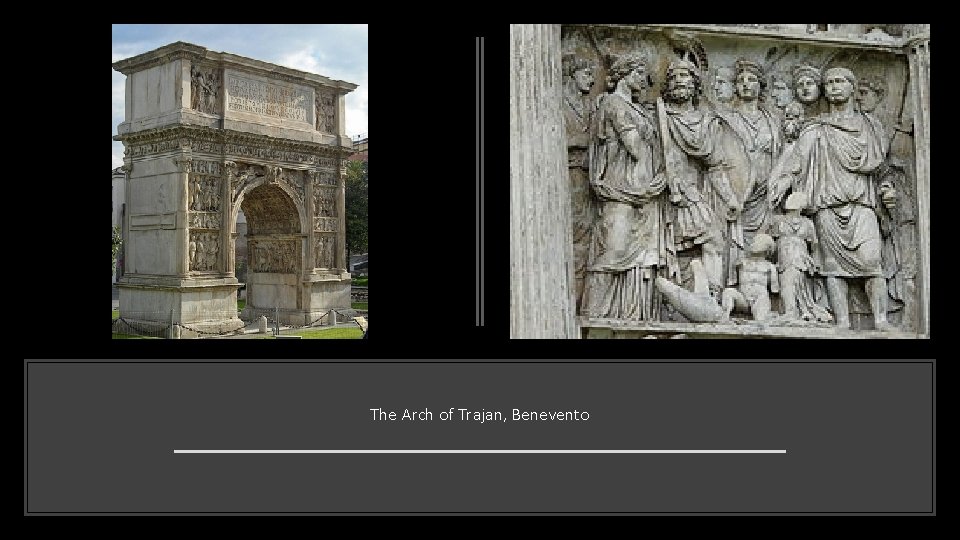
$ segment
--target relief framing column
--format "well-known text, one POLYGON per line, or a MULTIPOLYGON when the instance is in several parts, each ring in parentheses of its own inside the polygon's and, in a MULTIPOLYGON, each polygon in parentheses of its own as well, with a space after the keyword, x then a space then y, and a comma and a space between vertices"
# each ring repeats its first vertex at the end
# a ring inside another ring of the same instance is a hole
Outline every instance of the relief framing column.
POLYGON ((177 274, 182 279, 188 278, 190 270, 189 250, 190 234, 189 211, 189 178, 192 168, 192 158, 189 154, 183 153, 173 158, 179 172, 178 191, 178 201, 176 226, 180 236, 176 247, 177 274))
POLYGON ((511 163, 511 244, 511 338, 579 338, 573 304, 573 249, 569 240, 572 236, 569 186, 566 155, 567 143, 562 114, 561 25, 511 25, 510 60, 512 77, 510 95, 511 163))
POLYGON ((130 212, 125 209, 132 208, 130 201, 131 193, 131 184, 130 180, 133 169, 133 164, 132 160, 125 151, 124 162, 122 169, 124 173, 124 195, 122 203, 124 210, 121 221, 121 245, 117 256, 122 260, 121 269, 121 273, 116 277, 118 285, 127 271, 128 260, 133 260, 126 257, 131 253, 129 240, 130 236, 130 212))
POLYGON ((319 172, 315 170, 309 170, 304 176, 305 180, 304 184, 304 194, 305 213, 307 217, 308 229, 306 232, 308 240, 306 244, 303 256, 307 265, 306 275, 316 275, 316 257, 314 245, 316 241, 315 222, 314 194, 315 184, 318 180, 319 172))
POLYGON ((345 228, 345 191, 346 171, 347 161, 343 153, 340 153, 338 160, 338 181, 336 206, 337 220, 335 239, 336 237, 335 245, 336 249, 335 254, 336 259, 334 266, 338 274, 342 274, 348 271, 349 266, 345 260, 346 256, 345 243, 346 243, 345 228))
POLYGON ((929 34, 923 34, 911 39, 906 43, 909 63, 911 91, 913 98, 914 124, 914 135, 916 162, 915 166, 917 186, 917 226, 919 238, 920 271, 918 288, 920 292, 919 332, 929 337, 930 327, 930 258, 929 254, 930 246, 930 141, 929 124, 930 120, 929 51, 929 34))
POLYGON ((236 163, 228 160, 223 162, 223 168, 221 176, 221 243, 222 247, 221 254, 221 262, 224 266, 221 274, 225 277, 235 279, 235 227, 232 218, 233 203, 232 198, 232 187, 236 169, 236 163))

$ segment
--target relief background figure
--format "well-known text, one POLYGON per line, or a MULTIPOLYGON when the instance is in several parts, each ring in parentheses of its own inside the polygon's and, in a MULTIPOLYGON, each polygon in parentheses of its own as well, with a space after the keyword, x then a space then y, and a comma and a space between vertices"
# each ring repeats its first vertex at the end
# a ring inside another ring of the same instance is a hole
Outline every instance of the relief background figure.
POLYGON ((665 187, 665 177, 662 173, 662 151, 659 144, 655 118, 642 106, 632 102, 633 93, 641 93, 652 83, 644 58, 636 55, 623 55, 611 67, 610 79, 615 83, 615 91, 603 97, 597 115, 599 133, 591 151, 590 168, 591 187, 599 202, 599 214, 594 224, 588 257, 584 302, 584 312, 591 317, 654 320, 659 319, 659 304, 656 300, 654 281, 658 267, 664 264, 667 256, 662 219, 662 194, 665 187))
MULTIPOLYGON (((824 75, 825 92, 830 103, 828 113, 810 121, 802 131, 795 145, 785 154, 775 173, 794 177, 783 181, 770 180, 780 189, 793 184, 809 201, 808 211, 813 213, 822 254, 822 273, 825 277, 832 310, 840 327, 850 328, 847 283, 854 278, 865 278, 865 287, 873 311, 875 328, 883 330, 890 330, 886 317, 887 288, 881 265, 881 240, 877 212, 879 202, 891 203, 896 194, 890 185, 878 185, 873 174, 886 158, 887 146, 884 131, 878 120, 854 109, 852 97, 858 82, 852 72, 845 68, 831 68, 824 75)), ((781 194, 773 193, 771 199, 776 200, 781 194)))
POLYGON ((809 204, 802 193, 792 193, 786 200, 784 205, 787 215, 777 217, 772 228, 772 236, 777 239, 777 249, 778 270, 780 274, 781 296, 785 317, 791 319, 800 319, 808 321, 830 322, 834 319, 823 306, 813 276, 819 271, 820 263, 813 257, 819 255, 819 247, 814 223, 808 218, 800 215, 800 210, 809 204))
POLYGON ((732 126, 747 150, 750 167, 750 177, 747 192, 742 194, 743 210, 740 219, 745 243, 749 245, 754 234, 766 229, 768 212, 767 197, 767 181, 775 160, 779 157, 783 147, 781 123, 777 113, 760 105, 763 98, 766 84, 761 67, 754 62, 740 59, 735 65, 738 105, 730 116, 732 126))
POLYGON ((594 85, 593 63, 569 53, 563 56, 564 90, 564 116, 567 135, 568 168, 571 202, 574 255, 575 299, 576 311, 580 313, 591 228, 597 212, 596 203, 589 187, 588 160, 587 151, 593 134, 591 128, 594 118, 593 102, 589 97, 590 90, 594 85))
POLYGON ((701 81, 698 68, 687 60, 675 60, 668 66, 663 94, 658 103, 669 195, 674 210, 671 214, 671 221, 675 226, 674 240, 681 251, 700 247, 703 264, 709 283, 710 294, 718 301, 724 284, 734 285, 737 276, 731 270, 735 261, 725 250, 731 242, 743 243, 737 224, 727 226, 738 219, 742 205, 731 185, 727 147, 724 143, 731 140, 726 122, 715 112, 700 108, 701 81))

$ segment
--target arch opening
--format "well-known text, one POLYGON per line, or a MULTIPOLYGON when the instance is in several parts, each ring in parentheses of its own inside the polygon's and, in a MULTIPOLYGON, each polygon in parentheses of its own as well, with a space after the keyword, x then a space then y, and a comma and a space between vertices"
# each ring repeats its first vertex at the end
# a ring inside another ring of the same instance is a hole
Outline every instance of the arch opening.
POLYGON ((290 315, 303 309, 303 283, 304 235, 301 230, 300 216, 297 206, 287 193, 277 185, 263 184, 253 188, 245 194, 240 206, 246 220, 246 260, 246 303, 240 318, 250 320, 263 315, 272 319, 279 310, 281 324, 300 319, 290 315))

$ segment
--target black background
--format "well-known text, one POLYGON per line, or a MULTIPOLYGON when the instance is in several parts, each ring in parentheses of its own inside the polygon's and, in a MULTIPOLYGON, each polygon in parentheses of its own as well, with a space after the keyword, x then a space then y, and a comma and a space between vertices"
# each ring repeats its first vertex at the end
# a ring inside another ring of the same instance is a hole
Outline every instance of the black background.
MULTIPOLYGON (((505 23, 398 24, 384 21, 370 24, 369 41, 370 97, 368 130, 376 139, 370 198, 370 247, 378 261, 373 289, 374 335, 368 340, 110 340, 89 315, 102 305, 105 320, 105 247, 97 248, 97 231, 106 229, 106 135, 99 111, 105 112, 110 91, 105 77, 109 24, 90 32, 104 38, 79 40, 68 54, 58 48, 57 78, 68 82, 70 102, 60 108, 48 103, 39 119, 34 109, 13 110, 18 135, 31 137, 17 153, 32 167, 9 178, 22 201, 35 202, 16 209, 23 239, 8 261, 22 276, 10 290, 11 298, 27 309, 15 309, 8 324, 27 348, 26 358, 127 359, 234 359, 469 360, 552 360, 601 358, 610 361, 642 361, 646 359, 891 359, 936 357, 937 324, 931 324, 932 340, 908 340, 509 340, 509 181, 508 141, 509 25, 505 23), (474 238, 474 57, 476 35, 486 36, 485 159, 485 327, 475 327, 474 238), (90 75, 102 71, 102 80, 90 75)), ((78 30, 69 25, 58 33, 75 40, 78 30)), ((937 223, 937 197, 932 197, 931 217, 937 223)))

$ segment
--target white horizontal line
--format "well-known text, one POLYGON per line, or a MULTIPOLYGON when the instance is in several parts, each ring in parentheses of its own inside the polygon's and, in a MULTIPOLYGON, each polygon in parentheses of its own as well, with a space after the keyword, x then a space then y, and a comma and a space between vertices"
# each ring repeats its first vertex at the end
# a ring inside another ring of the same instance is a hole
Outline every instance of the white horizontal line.
POLYGON ((193 454, 779 454, 785 454, 787 450, 502 450, 498 449, 488 450, 410 450, 406 449, 396 450, 368 450, 174 450, 174 453, 193 454))

